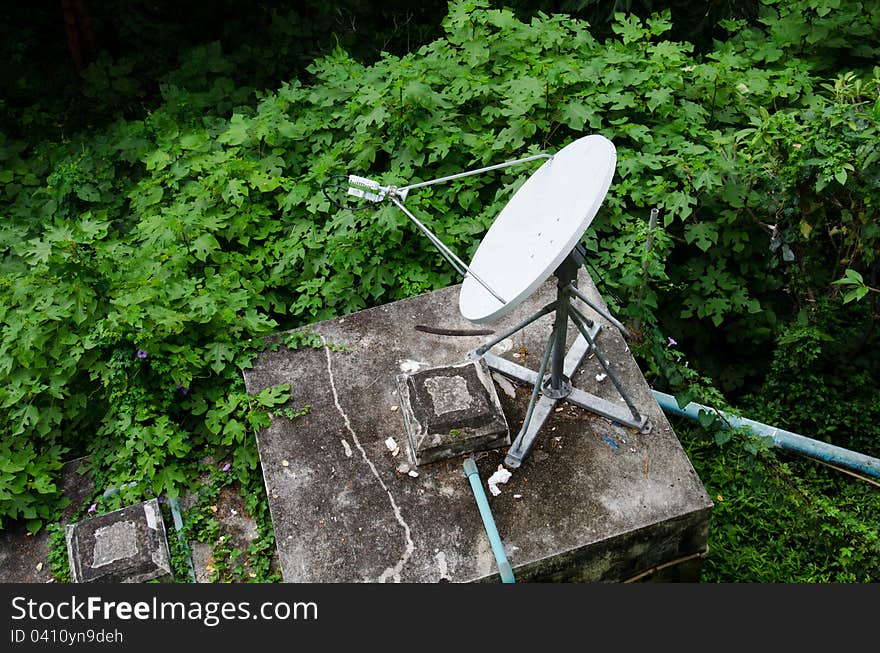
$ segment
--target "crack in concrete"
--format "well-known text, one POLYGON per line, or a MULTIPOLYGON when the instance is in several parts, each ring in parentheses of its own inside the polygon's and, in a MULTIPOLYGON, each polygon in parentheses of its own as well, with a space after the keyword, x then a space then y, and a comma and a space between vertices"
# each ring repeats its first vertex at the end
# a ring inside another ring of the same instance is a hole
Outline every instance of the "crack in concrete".
POLYGON ((410 527, 403 518, 402 514, 390 490, 380 476, 374 464, 367 455, 347 415, 341 405, 336 387, 331 361, 331 351, 322 335, 321 340, 325 350, 327 363, 327 369, 335 405, 343 419, 345 427, 351 435, 356 447, 387 495, 397 522, 403 527, 406 543, 405 551, 396 565, 387 568, 377 578, 377 582, 387 582, 390 577, 399 584, 401 571, 413 553, 415 548, 411 535, 410 527))

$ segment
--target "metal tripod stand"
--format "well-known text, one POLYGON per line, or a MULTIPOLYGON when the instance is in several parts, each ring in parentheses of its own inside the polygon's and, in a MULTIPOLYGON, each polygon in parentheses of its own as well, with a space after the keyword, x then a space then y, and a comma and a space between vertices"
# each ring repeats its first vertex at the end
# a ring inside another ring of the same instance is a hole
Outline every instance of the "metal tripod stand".
POLYGON ((652 427, 649 420, 638 411, 596 344, 600 326, 583 315, 571 300, 577 297, 625 333, 623 325, 594 304, 576 288, 577 273, 584 260, 582 248, 578 245, 554 272, 557 279, 557 294, 556 299, 522 322, 470 352, 471 357, 484 357, 489 367, 510 378, 531 384, 534 388, 520 432, 512 444, 505 459, 505 465, 517 469, 531 449, 539 431, 551 413, 557 401, 562 399, 643 433, 649 433, 652 427), (555 312, 555 320, 537 372, 487 352, 495 345, 544 316, 555 312), (571 378, 590 351, 594 352, 599 363, 624 401, 626 408, 572 386, 571 378), (569 319, 580 332, 569 352, 565 351, 569 319))

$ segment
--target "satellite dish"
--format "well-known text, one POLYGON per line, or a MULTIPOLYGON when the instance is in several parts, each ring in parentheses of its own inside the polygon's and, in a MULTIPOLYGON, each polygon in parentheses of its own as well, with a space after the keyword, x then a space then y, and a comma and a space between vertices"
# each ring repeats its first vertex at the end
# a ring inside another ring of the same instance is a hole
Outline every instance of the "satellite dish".
POLYGON ((470 274, 464 278, 459 297, 459 309, 464 318, 475 323, 493 322, 509 313, 555 272, 574 248, 596 215, 610 186, 616 164, 616 149, 611 141, 600 135, 591 135, 576 140, 562 149, 528 178, 503 209, 481 242, 470 264, 470 269, 486 282, 482 284, 470 274), (486 284, 507 300, 504 304, 486 289, 486 284))

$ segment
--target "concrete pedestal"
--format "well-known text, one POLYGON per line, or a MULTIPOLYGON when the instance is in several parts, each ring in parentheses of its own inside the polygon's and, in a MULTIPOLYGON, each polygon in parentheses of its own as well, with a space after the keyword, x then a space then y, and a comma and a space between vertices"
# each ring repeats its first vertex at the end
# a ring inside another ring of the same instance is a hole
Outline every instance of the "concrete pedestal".
POLYGON ((463 454, 493 449, 511 444, 507 422, 488 368, 484 360, 480 359, 469 363, 433 367, 397 377, 397 391, 407 433, 408 451, 416 465, 422 465, 463 454))
POLYGON ((166 533, 158 501, 154 499, 69 525, 65 528, 72 582, 143 582, 154 579, 171 580, 171 573, 166 533))
MULTIPOLYGON (((248 393, 281 383, 292 385, 291 408, 310 406, 309 413, 292 421, 278 415, 257 437, 283 575, 287 582, 467 582, 499 580, 494 557, 459 456, 415 467, 404 452, 387 447, 389 437, 404 447, 410 446, 398 396, 397 376, 424 368, 461 364, 488 336, 439 335, 422 329, 465 330, 477 328, 462 318, 457 309, 458 286, 309 326, 326 345, 320 348, 268 348, 244 375, 248 393)), ((596 341, 639 409, 655 425, 647 436, 561 401, 539 435, 532 452, 496 496, 488 496, 493 515, 518 581, 619 581, 651 577, 657 570, 691 569, 705 552, 712 503, 619 333, 583 304, 581 312, 603 325, 596 341)), ((493 348, 493 353, 536 370, 552 326, 552 315, 544 317, 493 348)), ((572 379, 574 386, 612 401, 621 401, 594 357, 586 360, 572 379)), ((499 332, 529 316, 556 296, 553 278, 509 316, 490 327, 499 332)), ((515 383, 515 397, 498 393, 512 435, 519 430, 532 387, 515 383)), ((475 457, 484 483, 505 459, 506 446, 475 457)), ((582 270, 578 286, 596 305, 605 305, 588 276, 582 270)))

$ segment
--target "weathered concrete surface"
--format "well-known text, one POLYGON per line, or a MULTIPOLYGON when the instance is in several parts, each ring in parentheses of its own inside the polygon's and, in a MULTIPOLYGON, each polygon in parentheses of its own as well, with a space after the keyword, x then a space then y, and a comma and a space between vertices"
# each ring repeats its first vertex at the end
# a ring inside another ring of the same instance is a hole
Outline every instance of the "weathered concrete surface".
POLYGON ((169 552, 164 523, 157 498, 65 526, 72 582, 124 582, 137 583, 155 579, 171 580, 169 552))
POLYGON ((457 365, 446 365, 397 375, 398 397, 403 415, 412 463, 422 465, 468 453, 496 448, 511 444, 508 425, 485 359, 457 365))
MULTIPOLYGON (((0 583, 40 583, 53 582, 48 559, 48 532, 44 527, 36 534, 30 534, 24 525, 12 525, 0 534, 0 583)), ((93 481, 86 469, 86 458, 77 458, 64 464, 58 482, 59 488, 70 503, 62 512, 59 523, 64 526, 75 513, 92 494, 94 487, 93 481)))
MULTIPOLYGON (((417 331, 417 324, 452 329, 475 328, 457 312, 458 286, 310 326, 328 346, 312 349, 265 351, 244 379, 251 394, 281 382, 292 385, 291 407, 311 406, 308 414, 292 422, 279 416, 257 437, 283 575, 286 582, 435 581, 469 582, 498 580, 495 561, 459 457, 419 467, 415 478, 383 443, 390 436, 405 444, 406 433, 396 394, 396 378, 403 370, 464 362, 467 352, 480 345, 486 336, 449 337, 417 331)), ((584 305, 583 313, 605 325, 597 341, 638 407, 655 425, 645 436, 562 402, 544 427, 532 451, 498 496, 488 498, 518 581, 623 581, 682 560, 693 560, 705 551, 712 503, 619 334, 584 305)), ((492 352, 536 369, 553 322, 547 315, 494 348, 492 352)), ((610 381, 596 382, 600 369, 594 357, 585 361, 573 379, 575 386, 613 401, 619 400, 610 381)), ((556 284, 552 278, 521 307, 492 327, 499 331, 520 321, 554 298, 556 284)), ((519 430, 531 388, 517 385, 515 399, 499 394, 512 433, 519 430)), ((484 483, 505 457, 505 447, 480 456, 477 462, 484 483)), ((586 273, 582 271, 579 286, 598 305, 604 304, 586 273)))

